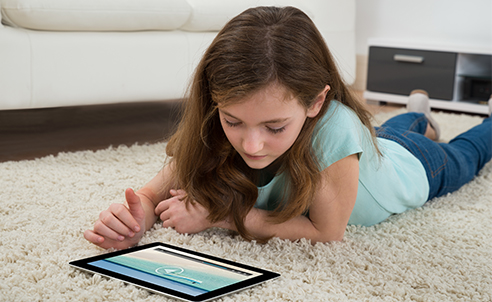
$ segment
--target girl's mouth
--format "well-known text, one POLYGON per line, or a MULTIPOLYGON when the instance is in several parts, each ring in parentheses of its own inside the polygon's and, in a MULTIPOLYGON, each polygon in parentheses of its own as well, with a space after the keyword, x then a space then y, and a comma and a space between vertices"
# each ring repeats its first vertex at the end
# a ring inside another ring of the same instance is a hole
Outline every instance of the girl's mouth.
POLYGON ((245 156, 252 160, 260 160, 266 157, 266 155, 260 156, 256 156, 250 155, 245 153, 245 156))

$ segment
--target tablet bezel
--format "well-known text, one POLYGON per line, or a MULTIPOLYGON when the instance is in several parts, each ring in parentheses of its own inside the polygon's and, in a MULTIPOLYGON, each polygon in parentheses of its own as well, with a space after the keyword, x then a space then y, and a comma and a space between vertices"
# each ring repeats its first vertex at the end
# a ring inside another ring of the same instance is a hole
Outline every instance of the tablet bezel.
POLYGON ((68 262, 70 266, 92 273, 96 273, 107 277, 116 279, 148 290, 152 292, 161 294, 186 301, 196 302, 207 301, 242 290, 273 279, 278 278, 280 274, 248 265, 239 263, 194 251, 168 244, 159 242, 152 243, 105 254, 68 262), (239 282, 228 286, 195 296, 190 295, 125 275, 91 265, 89 263, 146 249, 154 248, 157 247, 163 247, 185 253, 230 265, 240 268, 260 273, 261 275, 248 279, 239 282))

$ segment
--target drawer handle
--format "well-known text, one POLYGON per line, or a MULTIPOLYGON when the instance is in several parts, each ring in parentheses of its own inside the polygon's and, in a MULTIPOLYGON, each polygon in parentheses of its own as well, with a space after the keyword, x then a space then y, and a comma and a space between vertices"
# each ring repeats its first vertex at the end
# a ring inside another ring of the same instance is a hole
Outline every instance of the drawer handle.
POLYGON ((395 54, 393 58, 396 61, 400 62, 415 63, 419 63, 417 64, 423 63, 424 59, 424 57, 420 56, 402 55, 400 54, 395 54))

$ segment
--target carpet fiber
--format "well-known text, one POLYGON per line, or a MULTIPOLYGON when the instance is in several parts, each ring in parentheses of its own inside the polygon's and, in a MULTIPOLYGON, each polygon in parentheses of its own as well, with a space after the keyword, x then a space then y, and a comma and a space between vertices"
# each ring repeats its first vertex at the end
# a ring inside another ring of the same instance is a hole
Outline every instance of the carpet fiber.
MULTIPOLYGON (((344 242, 312 245, 304 239, 294 243, 274 238, 266 244, 247 242, 227 231, 214 229, 194 235, 181 235, 170 229, 164 229, 158 224, 145 235, 141 243, 161 241, 236 261, 250 264, 281 273, 281 278, 224 298, 225 301, 492 301, 492 166, 490 162, 474 180, 455 193, 434 200, 421 208, 397 215, 378 225, 371 227, 348 226, 344 242)), ((169 301, 165 297, 113 280, 72 269, 67 263, 72 260, 106 252, 84 241, 82 232, 93 225, 100 211, 107 208, 109 204, 123 201, 125 187, 141 187, 158 172, 163 164, 164 144, 112 148, 95 152, 65 153, 30 161, 0 163, 0 301, 169 301)), ((446 140, 480 122, 482 118, 453 114, 439 113, 435 115, 442 128, 442 139, 446 140)), ((379 121, 385 120, 391 114, 377 115, 379 121)))

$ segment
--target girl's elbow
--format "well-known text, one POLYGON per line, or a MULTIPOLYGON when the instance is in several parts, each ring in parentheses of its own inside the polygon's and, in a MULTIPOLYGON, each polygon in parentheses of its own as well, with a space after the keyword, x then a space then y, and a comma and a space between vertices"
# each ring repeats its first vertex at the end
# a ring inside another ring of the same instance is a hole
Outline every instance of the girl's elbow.
POLYGON ((335 234, 329 234, 324 236, 320 236, 317 240, 312 241, 313 243, 314 244, 318 242, 322 243, 339 242, 343 241, 344 237, 344 231, 343 233, 335 234))
POLYGON ((340 236, 338 236, 332 237, 326 240, 324 243, 337 242, 339 242, 343 241, 344 236, 342 235, 340 236))

